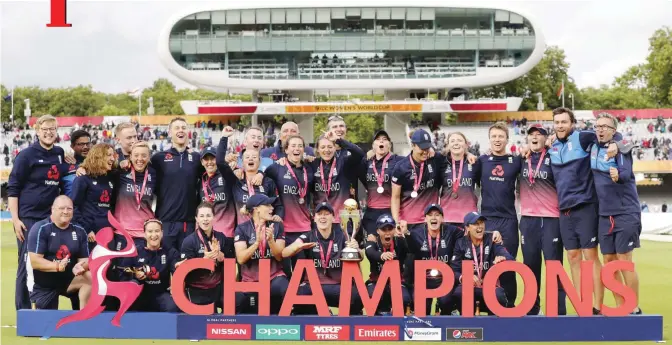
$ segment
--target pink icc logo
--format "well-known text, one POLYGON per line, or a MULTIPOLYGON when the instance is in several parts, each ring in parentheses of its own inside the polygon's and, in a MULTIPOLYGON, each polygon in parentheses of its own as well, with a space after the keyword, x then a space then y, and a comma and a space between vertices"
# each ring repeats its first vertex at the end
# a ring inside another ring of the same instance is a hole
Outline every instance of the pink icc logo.
POLYGON ((72 24, 67 23, 67 0, 50 0, 50 22, 45 26, 50 27, 72 27, 72 24))

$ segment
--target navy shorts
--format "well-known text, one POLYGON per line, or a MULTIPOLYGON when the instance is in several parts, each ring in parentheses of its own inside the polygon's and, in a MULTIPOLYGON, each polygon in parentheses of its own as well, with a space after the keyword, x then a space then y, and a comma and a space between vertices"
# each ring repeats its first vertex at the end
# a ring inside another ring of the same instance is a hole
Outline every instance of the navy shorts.
POLYGON ((640 243, 639 239, 642 227, 641 222, 641 214, 625 214, 610 216, 599 216, 599 242, 602 255, 609 254, 625 254, 636 248, 640 248, 640 243))
POLYGON ((35 309, 50 310, 58 310, 59 306, 59 296, 66 296, 67 286, 60 288, 41 288, 36 283, 33 287, 32 292, 30 292, 30 300, 34 305, 35 309))
POLYGON ((566 210, 562 210, 560 214, 560 232, 563 244, 566 250, 587 249, 596 248, 598 244, 598 205, 595 203, 585 203, 566 210))

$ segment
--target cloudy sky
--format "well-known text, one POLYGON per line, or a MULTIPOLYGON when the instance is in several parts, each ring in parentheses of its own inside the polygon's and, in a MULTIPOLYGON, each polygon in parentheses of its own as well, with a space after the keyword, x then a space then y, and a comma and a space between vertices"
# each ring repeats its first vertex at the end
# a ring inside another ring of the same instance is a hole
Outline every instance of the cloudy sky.
MULTIPOLYGON (((0 50, 0 81, 7 86, 38 85, 44 87, 74 86, 80 84, 92 84, 96 90, 108 92, 121 92, 138 87, 147 87, 158 77, 167 77, 183 88, 188 85, 169 74, 159 60, 156 51, 158 34, 174 14, 192 8, 207 5, 207 1, 68 1, 68 21, 74 25, 71 29, 45 28, 49 18, 49 3, 45 1, 30 1, 0 2, 0 50)), ((613 0, 608 1, 496 1, 498 5, 532 15, 536 19, 549 45, 558 45, 565 50, 571 65, 570 72, 580 87, 595 86, 610 82, 630 66, 644 61, 647 54, 648 39, 654 31, 664 25, 672 25, 672 1, 636 1, 613 0)), ((414 2, 369 0, 366 5, 410 5, 414 2)), ((333 4, 361 6, 361 1, 339 0, 333 4)), ((488 7, 493 1, 471 1, 470 4, 488 7)), ((313 1, 293 0, 298 5, 309 7, 313 1)), ((251 0, 253 4, 279 0, 251 0)), ((449 6, 450 2, 442 1, 443 6, 449 6)))

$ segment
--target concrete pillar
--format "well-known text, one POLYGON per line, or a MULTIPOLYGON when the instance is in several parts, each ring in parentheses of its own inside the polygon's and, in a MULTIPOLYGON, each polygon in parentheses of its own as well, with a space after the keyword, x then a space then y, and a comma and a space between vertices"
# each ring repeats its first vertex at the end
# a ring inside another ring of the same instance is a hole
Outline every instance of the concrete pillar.
POLYGON ((294 117, 293 121, 297 123, 298 125, 301 136, 303 137, 307 145, 308 145, 314 142, 314 115, 303 115, 294 117))
POLYGON ((294 97, 298 98, 300 102, 313 102, 315 98, 314 91, 315 90, 297 90, 293 91, 288 92, 294 97))
POLYGON ((384 129, 391 137, 393 144, 393 151, 395 154, 404 156, 409 154, 411 150, 408 137, 407 127, 410 122, 411 114, 405 114, 397 113, 395 114, 389 113, 384 115, 384 129))

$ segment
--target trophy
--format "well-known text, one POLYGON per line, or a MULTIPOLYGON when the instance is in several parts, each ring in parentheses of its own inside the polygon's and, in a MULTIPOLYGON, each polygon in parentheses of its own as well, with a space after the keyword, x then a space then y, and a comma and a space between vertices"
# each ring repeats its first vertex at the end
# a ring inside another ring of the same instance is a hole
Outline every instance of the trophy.
MULTIPOLYGON (((341 226, 347 239, 354 239, 355 237, 361 221, 361 214, 358 208, 357 201, 353 199, 347 199, 344 203, 344 209, 340 213, 341 226), (349 221, 352 221, 353 227, 352 235, 348 238, 347 229, 349 221)), ((341 257, 341 261, 348 261, 359 262, 363 260, 359 250, 352 248, 346 247, 342 249, 341 257)))

